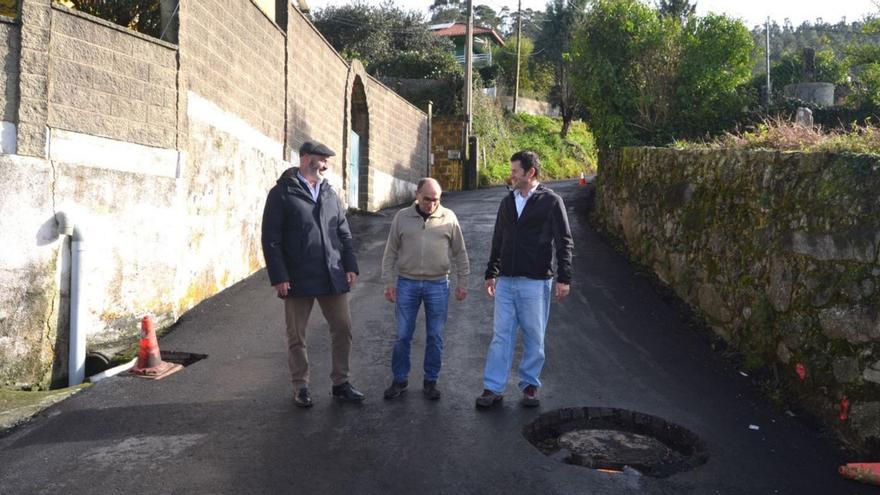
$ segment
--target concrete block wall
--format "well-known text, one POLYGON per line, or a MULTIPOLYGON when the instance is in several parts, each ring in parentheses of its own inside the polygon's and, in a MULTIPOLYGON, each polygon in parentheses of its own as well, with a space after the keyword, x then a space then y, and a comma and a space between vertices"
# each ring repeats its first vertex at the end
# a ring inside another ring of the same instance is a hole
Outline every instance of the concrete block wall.
POLYGON ((187 0, 181 2, 179 43, 181 52, 181 70, 185 76, 189 90, 215 103, 224 110, 240 117, 261 133, 278 142, 283 142, 285 123, 285 34, 256 4, 246 0, 187 0))
POLYGON ((417 183, 419 179, 427 175, 428 151, 428 123, 426 114, 395 93, 388 90, 382 83, 371 77, 367 76, 364 80, 370 108, 370 203, 367 208, 373 210, 402 203, 411 199, 415 190, 411 185, 417 183))
POLYGON ((17 122, 17 111, 19 76, 20 28, 13 22, 0 17, 0 41, 0 62, 3 68, 3 72, 0 76, 0 121, 12 123, 17 122))
POLYGON ((51 0, 20 0, 19 96, 18 103, 18 119, 16 131, 16 149, 19 154, 31 156, 45 157, 47 152, 47 137, 46 126, 48 117, 49 63, 48 52, 49 48, 51 17, 51 0))
POLYGON ((264 196, 290 162, 285 160, 306 138, 320 139, 338 152, 331 180, 343 197, 353 79, 361 79, 369 115, 369 148, 363 161, 371 187, 370 209, 409 201, 427 160, 427 117, 368 76, 359 63, 345 64, 300 12, 290 6, 286 34, 251 0, 183 0, 180 4, 179 45, 167 44, 53 4, 48 0, 22 0, 21 26, 0 22, 0 35, 5 35, 6 79, 20 94, 2 93, 19 153, 0 158, 0 236, 6 245, 0 258, 0 385, 45 386, 66 376, 69 259, 66 240, 58 235, 54 215, 63 210, 86 229, 91 260, 85 307, 89 347, 102 346, 115 341, 132 342, 140 316, 152 313, 164 327, 196 304, 262 267, 259 233, 264 196))
POLYGON ((49 47, 49 72, 50 76, 48 125, 54 128, 158 147, 176 148, 177 126, 177 47, 121 27, 101 19, 54 4, 49 47))
POLYGON ((350 89, 346 87, 349 71, 349 66, 306 18, 301 12, 291 7, 288 26, 289 59, 288 76, 288 95, 290 119, 288 144, 294 154, 303 142, 310 138, 318 140, 333 149, 337 155, 333 161, 333 172, 341 177, 343 164, 344 146, 347 139, 346 118, 346 94, 350 89))

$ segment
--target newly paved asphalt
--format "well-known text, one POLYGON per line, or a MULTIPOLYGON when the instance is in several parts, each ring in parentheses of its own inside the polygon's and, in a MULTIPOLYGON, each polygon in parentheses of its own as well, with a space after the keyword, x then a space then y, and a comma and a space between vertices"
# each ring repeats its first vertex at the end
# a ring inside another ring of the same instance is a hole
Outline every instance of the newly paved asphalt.
POLYGON ((566 198, 576 245, 574 282, 570 299, 551 308, 541 410, 521 410, 515 399, 513 373, 504 407, 486 413, 474 410, 474 398, 481 390, 483 360, 491 335, 492 303, 481 289, 495 212, 504 188, 446 195, 443 202, 461 218, 473 266, 469 297, 462 303, 451 301, 441 385, 444 394, 440 402, 425 401, 419 392, 423 326, 414 342, 413 388, 404 399, 387 403, 380 396, 390 379, 389 365, 394 333, 393 307, 383 300, 378 268, 392 212, 352 218, 362 273, 351 302, 354 321, 353 383, 368 395, 362 406, 333 403, 329 395, 328 328, 316 308, 309 329, 315 406, 308 411, 294 408, 287 371, 281 306, 262 271, 191 310, 161 343, 162 349, 206 353, 209 357, 158 383, 123 377, 106 380, 47 411, 32 422, 0 437, 0 492, 4 494, 59 493, 99 493, 496 494, 870 494, 880 490, 838 478, 835 468, 847 459, 826 436, 769 404, 746 379, 709 349, 707 336, 687 323, 686 318, 589 227, 582 212, 585 190, 569 182, 552 185, 566 198), (522 437, 521 427, 543 411, 574 406, 620 407, 658 416, 690 429, 705 441, 711 458, 704 466, 663 479, 627 474, 608 474, 561 463, 541 454, 522 437))

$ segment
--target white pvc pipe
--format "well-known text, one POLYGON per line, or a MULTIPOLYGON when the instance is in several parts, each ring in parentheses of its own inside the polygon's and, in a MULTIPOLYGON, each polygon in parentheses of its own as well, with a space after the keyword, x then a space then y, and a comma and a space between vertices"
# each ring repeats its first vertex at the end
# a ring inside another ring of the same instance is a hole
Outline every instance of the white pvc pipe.
POLYGON ((136 364, 138 358, 136 357, 129 362, 104 371, 100 373, 93 375, 89 377, 89 382, 96 383, 102 380, 116 375, 123 372, 127 371, 131 368, 136 364))
POLYGON ((81 282, 83 254, 85 250, 85 243, 81 236, 79 228, 75 227, 71 243, 71 287, 70 310, 70 348, 69 371, 69 386, 79 385, 84 381, 85 375, 86 340, 83 309, 81 303, 81 282))
POLYGON ((81 231, 65 213, 59 211, 56 215, 60 233, 71 237, 70 322, 69 342, 68 385, 73 386, 81 384, 85 377, 86 337, 84 321, 84 313, 81 302, 81 290, 82 268, 85 249, 85 242, 81 231))

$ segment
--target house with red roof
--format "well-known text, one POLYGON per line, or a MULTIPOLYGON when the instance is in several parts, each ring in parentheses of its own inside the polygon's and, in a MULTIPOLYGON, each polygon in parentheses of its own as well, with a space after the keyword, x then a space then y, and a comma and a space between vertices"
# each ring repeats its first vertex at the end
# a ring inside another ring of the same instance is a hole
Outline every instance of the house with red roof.
MULTIPOLYGON (((495 46, 504 46, 504 41, 493 29, 489 28, 474 26, 473 31, 474 35, 473 46, 473 59, 474 67, 478 68, 492 65, 492 51, 495 46)), ((466 33, 467 24, 463 22, 452 22, 440 24, 431 25, 430 29, 434 35, 449 38, 453 41, 455 48, 454 56, 461 64, 465 64, 465 55, 466 33)))

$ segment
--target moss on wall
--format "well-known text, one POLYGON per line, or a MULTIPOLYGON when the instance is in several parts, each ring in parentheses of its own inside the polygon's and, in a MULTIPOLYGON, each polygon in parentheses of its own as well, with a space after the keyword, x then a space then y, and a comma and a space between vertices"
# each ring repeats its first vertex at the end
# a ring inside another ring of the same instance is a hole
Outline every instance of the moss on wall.
POLYGON ((624 242, 632 260, 650 267, 742 354, 748 366, 776 368, 780 373, 778 393, 798 402, 836 428, 844 438, 862 446, 880 442, 880 429, 864 415, 880 406, 880 203, 880 157, 869 155, 718 150, 678 150, 651 148, 627 148, 602 155, 597 183, 596 216, 608 233, 624 242), (837 418, 838 404, 845 395, 853 405, 854 417, 843 423, 837 418), (808 369, 808 379, 801 382, 794 370, 798 362, 808 369))

